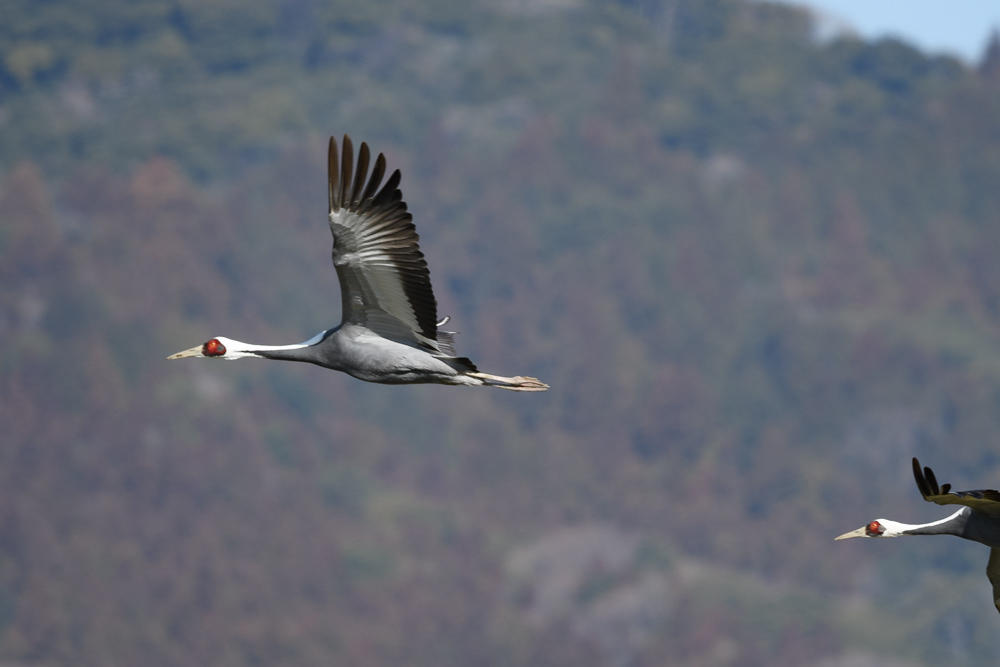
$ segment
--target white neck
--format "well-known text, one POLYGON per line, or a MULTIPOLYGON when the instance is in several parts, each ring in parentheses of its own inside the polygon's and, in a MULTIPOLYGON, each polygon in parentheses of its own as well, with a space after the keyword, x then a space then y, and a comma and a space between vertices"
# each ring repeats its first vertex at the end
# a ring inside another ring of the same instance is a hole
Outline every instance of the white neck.
POLYGON ((247 343, 220 336, 214 338, 225 346, 226 350, 225 356, 221 357, 228 360, 249 357, 257 357, 253 352, 270 351, 291 350, 304 348, 315 344, 321 341, 326 334, 328 330, 324 330, 305 342, 297 344, 272 346, 247 343))
MULTIPOLYGON (((893 537, 910 534, 932 534, 939 531, 934 530, 953 521, 969 509, 964 507, 944 519, 924 524, 907 524, 886 519, 878 519, 878 521, 886 530, 880 537, 893 537)), ((941 533, 947 533, 947 530, 942 530, 941 533)))

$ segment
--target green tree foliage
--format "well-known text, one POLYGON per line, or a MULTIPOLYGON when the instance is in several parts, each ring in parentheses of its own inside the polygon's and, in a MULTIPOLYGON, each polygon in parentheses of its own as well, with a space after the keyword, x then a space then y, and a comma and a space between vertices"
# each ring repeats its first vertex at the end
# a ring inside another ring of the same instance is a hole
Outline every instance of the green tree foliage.
POLYGON ((894 40, 815 39, 809 15, 779 4, 736 0, 333 2, 153 2, 7 2, 0 40, 0 661, 30 664, 289 665, 796 665, 892 657, 906 664, 985 664, 998 649, 982 547, 944 538, 833 545, 831 537, 881 515, 916 522, 940 515, 920 501, 907 470, 915 454, 960 488, 999 485, 1000 317, 1000 152, 1000 91, 988 57, 978 70, 894 40), (325 137, 345 131, 388 155, 421 234, 442 312, 454 316, 460 350, 491 371, 535 373, 553 387, 539 397, 435 387, 381 388, 305 365, 164 361, 166 355, 218 334, 271 344, 303 340, 336 321, 338 302, 325 222, 325 137))

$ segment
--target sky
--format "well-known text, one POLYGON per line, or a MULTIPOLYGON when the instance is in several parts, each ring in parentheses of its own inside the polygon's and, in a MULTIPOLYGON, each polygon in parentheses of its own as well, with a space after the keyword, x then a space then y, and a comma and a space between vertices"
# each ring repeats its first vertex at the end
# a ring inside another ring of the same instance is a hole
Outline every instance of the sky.
POLYGON ((864 38, 876 38, 888 35, 901 38, 930 53, 944 52, 958 56, 970 64, 980 61, 989 35, 994 28, 1000 28, 1000 0, 784 0, 789 4, 809 6, 820 11, 833 20, 826 26, 832 30, 837 23, 847 24, 864 38))

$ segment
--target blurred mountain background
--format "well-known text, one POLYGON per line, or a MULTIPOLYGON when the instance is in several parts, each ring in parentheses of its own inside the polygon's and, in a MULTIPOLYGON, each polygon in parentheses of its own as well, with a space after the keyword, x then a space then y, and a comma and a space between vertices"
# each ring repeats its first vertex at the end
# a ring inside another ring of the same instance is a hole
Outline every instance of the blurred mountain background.
POLYGON ((0 666, 294 666, 842 666, 989 665, 1000 652, 999 622, 985 575, 987 548, 952 538, 835 543, 832 537, 879 517, 922 523, 946 514, 921 500, 908 469, 914 454, 958 488, 996 487, 1000 482, 1000 46, 995 39, 976 67, 896 41, 820 35, 810 13, 778 4, 737 0, 126 1, 6 0, 0 43, 0 666), (443 314, 452 315, 459 349, 492 373, 537 375, 553 387, 541 396, 448 387, 382 387, 304 364, 167 362, 165 356, 218 335, 272 345, 298 342, 339 321, 339 292, 329 257, 324 160, 327 136, 348 133, 400 168, 443 314))

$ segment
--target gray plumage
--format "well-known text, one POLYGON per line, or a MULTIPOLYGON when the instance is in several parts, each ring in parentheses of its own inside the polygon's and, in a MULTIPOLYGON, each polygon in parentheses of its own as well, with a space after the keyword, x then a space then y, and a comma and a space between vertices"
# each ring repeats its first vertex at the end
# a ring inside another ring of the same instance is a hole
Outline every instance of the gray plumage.
POLYGON ((370 151, 363 142, 355 166, 351 139, 345 135, 342 154, 338 154, 336 140, 331 136, 328 153, 329 223, 333 238, 332 259, 341 287, 342 320, 339 326, 326 330, 302 344, 279 346, 254 345, 218 336, 202 345, 172 355, 169 359, 196 357, 231 359, 248 357, 307 362, 349 374, 361 380, 389 384, 435 383, 457 385, 491 386, 518 391, 544 391, 549 386, 529 376, 503 377, 480 372, 469 358, 457 356, 454 347, 454 333, 438 329, 450 318, 439 319, 427 264, 419 246, 419 238, 399 188, 401 176, 397 169, 382 186, 387 160, 379 153, 369 178, 370 151))
POLYGON ((990 489, 952 492, 950 483, 939 486, 933 471, 928 467, 921 468, 917 459, 913 458, 912 463, 914 478, 923 498, 939 505, 961 505, 960 509, 945 519, 925 524, 911 525, 885 519, 877 519, 863 527, 838 536, 836 540, 858 537, 895 537, 905 535, 954 535, 992 547, 986 571, 993 588, 994 602, 1000 612, 1000 492, 990 489))

